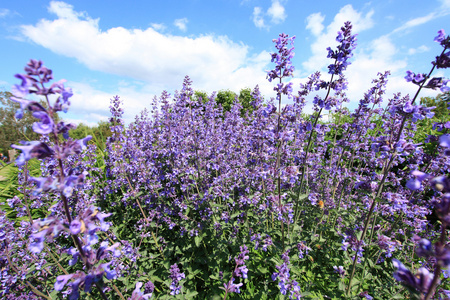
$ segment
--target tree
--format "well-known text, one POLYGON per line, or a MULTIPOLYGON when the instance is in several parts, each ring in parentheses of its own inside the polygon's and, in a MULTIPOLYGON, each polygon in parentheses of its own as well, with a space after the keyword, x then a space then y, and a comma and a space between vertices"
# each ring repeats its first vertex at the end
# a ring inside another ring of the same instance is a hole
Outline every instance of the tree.
POLYGON ((242 105, 241 114, 243 117, 247 111, 250 115, 253 112, 254 108, 251 103, 255 100, 254 99, 252 96, 252 90, 249 88, 243 88, 245 89, 241 89, 238 99, 241 105, 242 105))
POLYGON ((206 103, 209 99, 207 93, 203 91, 195 91, 194 94, 194 100, 196 101, 200 101, 201 99, 202 103, 206 103))
POLYGON ((102 149, 105 149, 106 138, 112 135, 110 127, 110 123, 106 121, 99 121, 96 125, 92 127, 82 123, 78 124, 77 127, 69 132, 69 136, 74 139, 81 139, 87 136, 87 135, 91 135, 93 138, 91 142, 95 144, 102 149))
POLYGON ((216 103, 220 104, 223 107, 224 111, 230 111, 233 104, 235 100, 237 95, 233 92, 229 90, 222 90, 218 92, 216 98, 216 103))
POLYGON ((435 106, 436 108, 432 111, 435 113, 434 118, 444 121, 444 120, 448 119, 449 113, 448 107, 450 104, 450 92, 446 92, 448 93, 440 94, 435 98, 431 97, 422 97, 420 100, 420 104, 424 106, 429 107, 435 106))
MULTIPOLYGON (((245 88, 240 90, 239 96, 232 91, 228 90, 222 90, 218 92, 215 99, 216 103, 221 105, 224 111, 230 111, 232 106, 236 100, 236 96, 238 102, 242 105, 241 114, 243 117, 247 111, 248 112, 251 113, 254 109, 251 103, 254 100, 252 96, 252 92, 250 88, 245 88)), ((203 91, 195 91, 193 97, 195 101, 200 101, 200 98, 203 104, 209 101, 209 97, 207 93, 203 91)))
MULTIPOLYGON (((417 129, 414 139, 416 143, 422 143, 427 139, 429 135, 434 135, 439 136, 448 133, 449 129, 443 124, 445 124, 450 121, 449 111, 448 107, 450 104, 450 92, 445 93, 437 95, 436 97, 423 97, 419 100, 421 105, 427 107, 431 107, 435 106, 434 110, 433 108, 434 115, 432 119, 427 118, 420 120, 416 123, 417 129)), ((429 143, 425 148, 428 152, 432 153, 437 145, 436 141, 431 147, 429 143)))
POLYGON ((7 151, 11 149, 9 145, 15 144, 22 140, 28 141, 37 140, 39 139, 39 135, 32 130, 33 123, 37 120, 30 114, 24 114, 23 118, 18 121, 15 117, 15 113, 20 107, 20 105, 9 98, 13 95, 7 91, 2 91, 0 94, 0 100, 1 104, 0 109, 0 152, 7 156, 7 151))

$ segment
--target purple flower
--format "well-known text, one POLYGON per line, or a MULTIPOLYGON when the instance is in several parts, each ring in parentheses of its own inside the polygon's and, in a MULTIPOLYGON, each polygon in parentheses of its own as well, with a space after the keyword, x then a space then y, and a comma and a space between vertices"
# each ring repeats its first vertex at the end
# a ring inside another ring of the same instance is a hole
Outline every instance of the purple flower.
MULTIPOLYGON (((246 279, 248 277, 247 272, 248 274, 248 269, 244 264, 242 267, 241 265, 238 269, 240 273, 241 271, 242 275, 242 278, 246 279)), ((236 272, 236 276, 238 276, 238 274, 237 274, 238 272, 236 272)))
POLYGON ((96 218, 99 220, 102 232, 103 231, 107 231, 109 229, 110 223, 104 221, 104 219, 112 215, 111 213, 103 213, 99 212, 96 214, 96 218))
POLYGON ((407 82, 413 82, 413 83, 418 85, 422 83, 426 78, 426 74, 424 74, 420 73, 416 74, 413 72, 409 70, 406 73, 408 74, 404 77, 407 82))
POLYGON ((62 121, 58 123, 56 127, 57 128, 57 132, 58 134, 62 134, 65 139, 69 139, 69 135, 68 131, 77 127, 75 124, 69 123, 67 124, 62 121))
POLYGON ((420 189, 421 187, 421 183, 418 179, 414 178, 415 179, 411 179, 406 183, 406 187, 409 189, 414 191, 420 189))
POLYGON ((46 112, 40 111, 36 111, 38 112, 33 112, 33 116, 41 120, 41 122, 37 122, 33 124, 33 129, 36 133, 44 135, 52 132, 54 127, 54 123, 52 119, 46 112))
MULTIPOLYGON (((311 250, 311 248, 307 246, 305 242, 301 241, 301 242, 297 244, 297 249, 298 247, 299 255, 298 253, 299 258, 304 258, 304 254, 308 255, 309 250, 311 250)), ((311 197, 311 194, 310 195, 311 197)))
POLYGON ((47 233, 47 230, 45 229, 41 231, 33 234, 30 236, 31 242, 29 246, 29 250, 34 253, 36 254, 41 252, 43 250, 44 246, 45 237, 47 233))
POLYGON ((369 300, 371 300, 374 298, 368 294, 368 291, 363 291, 365 292, 361 292, 359 295, 359 297, 363 298, 363 297, 369 300))
POLYGON ((88 274, 84 279, 84 290, 86 293, 90 292, 93 284, 100 279, 101 276, 95 276, 91 274, 88 274))
POLYGON ((110 264, 111 266, 112 262, 108 262, 108 263, 101 264, 100 267, 101 268, 106 272, 106 275, 107 279, 115 279, 117 276, 117 272, 113 269, 112 271, 110 268, 110 264))
POLYGON ((21 98, 25 98, 29 93, 29 89, 32 85, 32 83, 30 79, 26 76, 21 74, 16 74, 15 77, 21 80, 22 80, 21 84, 15 84, 11 89, 12 94, 16 97, 21 98))
POLYGON ((57 180, 51 177, 30 177, 29 181, 34 182, 35 182, 37 186, 33 192, 33 195, 37 195, 43 192, 46 192, 52 190, 57 189, 57 180))
POLYGON ((450 179, 444 176, 440 176, 433 178, 430 183, 433 188, 444 193, 450 193, 450 179))
POLYGON ((27 142, 21 141, 22 146, 18 145, 11 145, 11 147, 22 151, 22 152, 19 156, 16 161, 17 165, 21 166, 25 164, 25 162, 33 158, 42 159, 50 156, 53 154, 53 150, 46 145, 45 143, 38 141, 27 142))
POLYGON ((432 77, 434 78, 430 79, 424 87, 427 88, 429 88, 435 90, 438 88, 442 88, 445 83, 445 81, 443 77, 432 77))
POLYGON ((224 284, 224 288, 220 288, 226 291, 228 293, 232 292, 236 293, 240 293, 240 287, 242 287, 243 283, 236 284, 234 283, 235 279, 233 276, 228 283, 229 284, 224 284))
POLYGON ((343 266, 338 266, 340 267, 334 266, 333 265, 334 272, 339 274, 342 277, 346 276, 345 275, 345 268, 344 270, 343 266))
POLYGON ((278 280, 278 284, 281 294, 286 295, 289 291, 291 294, 290 299, 296 298, 294 299, 300 299, 301 295, 300 292, 300 288, 295 280, 290 279, 290 271, 289 264, 290 266, 289 254, 289 250, 288 250, 282 254, 283 263, 280 265, 276 265, 278 272, 274 272, 271 277, 273 281, 278 280))
POLYGON ((447 85, 450 81, 450 79, 443 79, 442 84, 441 88, 440 86, 440 91, 443 93, 449 92, 450 90, 450 86, 447 86, 447 85))
POLYGON ((424 293, 428 292, 428 290, 433 279, 433 274, 429 272, 426 268, 422 267, 420 268, 415 276, 399 261, 396 259, 392 260, 394 266, 397 270, 395 271, 393 276, 396 280, 401 282, 405 285, 409 287, 424 293))
POLYGON ((420 189, 422 181, 423 181, 430 178, 431 176, 423 172, 416 170, 415 170, 410 173, 416 178, 411 179, 406 183, 406 187, 409 189, 414 191, 420 189))
POLYGON ((32 102, 32 101, 22 99, 14 97, 10 97, 11 100, 20 104, 20 108, 17 111, 15 115, 16 119, 20 119, 23 117, 24 109, 25 111, 28 107, 32 102))
POLYGON ((132 294, 132 296, 130 300, 146 300, 151 298, 154 290, 154 286, 152 282, 150 281, 149 281, 145 284, 144 291, 145 292, 141 292, 141 288, 143 284, 142 282, 137 282, 135 288, 135 289, 132 294))
POLYGON ((58 98, 54 106, 54 110, 57 111, 62 111, 65 113, 67 113, 70 103, 69 98, 73 96, 73 93, 71 88, 64 88, 64 86, 62 83, 60 87, 61 89, 60 94, 61 92, 61 97, 58 97, 58 98))
POLYGON ((185 278, 185 274, 180 272, 179 268, 178 268, 177 264, 175 264, 170 267, 170 275, 169 277, 172 281, 170 285, 171 295, 175 295, 179 294, 181 290, 181 286, 179 284, 180 280, 185 278))
POLYGON ((83 227, 84 227, 84 222, 80 221, 76 219, 72 221, 69 228, 71 233, 71 234, 75 235, 81 232, 83 227))
POLYGON ((399 281, 409 286, 414 287, 415 285, 415 279, 413 275, 399 260, 393 258, 392 263, 393 261, 393 266, 397 269, 394 273, 394 278, 399 281))
POLYGON ((434 38, 434 41, 440 43, 444 42, 446 38, 445 33, 446 32, 442 29, 438 31, 438 35, 434 38))
POLYGON ((340 28, 342 29, 338 33, 336 40, 341 44, 337 46, 337 50, 333 50, 329 47, 327 48, 328 52, 328 58, 335 59, 335 63, 328 65, 329 72, 327 73, 338 75, 342 74, 342 72, 346 70, 347 66, 350 65, 349 59, 353 56, 352 52, 356 47, 356 35, 351 34, 352 27, 351 22, 345 22, 344 26, 340 28))
POLYGON ((445 135, 440 136, 439 140, 440 142, 440 146, 448 148, 450 148, 450 135, 447 134, 445 135))
POLYGON ((67 275, 61 275, 56 278, 56 281, 54 286, 55 290, 60 291, 62 290, 67 283, 73 276, 73 274, 69 274, 67 275))
POLYGON ((433 250, 432 249, 432 245, 430 241, 426 239, 420 239, 416 248, 416 254, 420 257, 428 257, 434 254, 433 250))
MULTIPOLYGON (((293 76, 294 68, 291 61, 294 55, 294 47, 293 47, 295 36, 290 38, 288 34, 281 33, 278 39, 274 39, 273 42, 277 44, 275 46, 278 51, 277 53, 271 53, 272 59, 271 61, 277 63, 274 69, 267 72, 267 79, 271 82, 275 79, 281 79, 287 77, 293 76)), ((286 95, 291 99, 292 89, 292 83, 285 84, 283 83, 277 83, 274 89, 277 93, 277 99, 279 100, 282 94, 286 95)))
POLYGON ((80 255, 80 254, 77 249, 72 247, 67 251, 72 257, 69 261, 69 265, 72 266, 76 264, 80 255))

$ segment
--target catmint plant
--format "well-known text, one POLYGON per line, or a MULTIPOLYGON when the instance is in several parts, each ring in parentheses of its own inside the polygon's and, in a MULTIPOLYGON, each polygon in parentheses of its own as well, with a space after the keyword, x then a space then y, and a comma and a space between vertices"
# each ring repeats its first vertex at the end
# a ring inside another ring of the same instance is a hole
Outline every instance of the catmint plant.
POLYGON ((22 151, 16 162, 20 167, 33 158, 42 159, 54 159, 57 164, 57 172, 45 177, 29 177, 30 181, 35 183, 34 196, 38 196, 42 193, 57 193, 65 215, 52 214, 46 218, 34 221, 33 225, 34 233, 30 235, 31 241, 28 249, 33 253, 38 254, 43 250, 45 238, 52 240, 60 235, 63 231, 72 237, 75 246, 68 251, 73 257, 70 264, 75 264, 79 256, 83 261, 84 271, 58 276, 55 283, 55 289, 60 292, 70 279, 71 293, 71 299, 79 298, 79 289, 82 285, 85 292, 90 292, 93 285, 97 287, 98 291, 103 299, 107 299, 102 286, 102 276, 112 279, 116 277, 116 272, 111 267, 115 262, 100 263, 106 253, 113 252, 115 257, 120 255, 117 248, 118 244, 108 247, 105 241, 97 250, 91 247, 100 241, 96 232, 100 230, 107 231, 110 225, 104 219, 111 215, 100 212, 98 208, 92 207, 77 215, 75 211, 71 211, 69 202, 74 194, 74 189, 83 185, 88 174, 83 170, 68 167, 66 163, 71 156, 80 154, 86 147, 91 136, 78 140, 69 139, 68 131, 76 126, 72 124, 68 124, 63 121, 56 122, 56 114, 61 111, 67 112, 70 102, 70 98, 73 94, 71 89, 64 86, 64 80, 48 85, 53 78, 51 70, 45 67, 41 61, 31 60, 25 68, 26 74, 17 74, 16 77, 22 82, 13 86, 12 91, 14 96, 10 99, 20 104, 20 108, 16 113, 16 118, 21 118, 26 110, 30 111, 39 121, 33 124, 33 130, 44 137, 41 141, 21 142, 21 145, 12 145, 12 147, 22 151), (44 104, 25 98, 31 94, 44 97, 44 104), (49 101, 52 95, 58 96, 53 104, 49 101), (46 141, 47 136, 53 142, 46 141), (84 233, 84 238, 79 237, 84 233))
POLYGON ((275 98, 265 99, 256 85, 245 105, 238 98, 224 108, 216 95, 195 91, 192 80, 186 75, 179 91, 172 93, 165 91, 153 98, 151 107, 126 125, 123 116, 126 100, 116 96, 111 99, 110 135, 103 150, 90 145, 90 136, 74 141, 69 134, 76 126, 59 120, 56 114, 69 109, 72 92, 62 81, 52 83, 52 72, 39 61, 31 61, 12 89, 12 100, 18 103, 17 119, 29 112, 37 119, 32 129, 43 137, 39 140, 18 143, 12 147, 22 152, 18 158, 18 194, 6 201, 0 214, 0 293, 4 299, 54 299, 55 295, 70 298, 115 298, 136 300, 158 298, 208 299, 220 293, 223 298, 239 297, 255 299, 263 297, 298 299, 302 296, 314 298, 378 298, 389 299, 406 297, 405 290, 394 282, 399 281, 417 298, 447 297, 449 254, 446 228, 449 224, 450 121, 436 119, 435 108, 416 103, 420 90, 426 88, 448 93, 448 79, 430 76, 435 69, 446 70, 449 60, 449 39, 442 30, 435 39, 444 49, 436 58, 429 73, 408 71, 404 80, 419 87, 415 96, 396 94, 385 100, 389 71, 378 73, 353 112, 345 108, 347 81, 344 75, 350 64, 356 44, 351 23, 346 21, 337 34, 337 48, 328 47, 328 81, 318 72, 312 73, 296 92, 288 77, 293 76, 294 38, 282 33, 274 40, 276 51, 271 56, 274 68, 267 72, 267 79, 274 84, 275 98), (309 116, 303 111, 308 98, 312 100, 313 114, 309 116), (30 172, 30 166, 39 160, 40 172, 30 172), (30 94, 43 98, 44 103, 27 99, 30 94), (239 247, 238 255, 229 253, 239 247))

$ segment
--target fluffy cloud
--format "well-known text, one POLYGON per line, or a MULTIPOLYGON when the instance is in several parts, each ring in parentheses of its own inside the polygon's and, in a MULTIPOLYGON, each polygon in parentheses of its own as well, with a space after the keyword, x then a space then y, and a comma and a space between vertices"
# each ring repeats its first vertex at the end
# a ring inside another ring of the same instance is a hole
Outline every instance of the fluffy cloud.
POLYGON ((272 23, 277 24, 278 24, 284 21, 286 17, 285 10, 284 8, 278 0, 273 0, 272 3, 271 7, 268 9, 267 14, 270 16, 272 23))
POLYGON ((311 51, 313 54, 308 60, 303 63, 303 67, 309 73, 318 70, 323 70, 329 62, 323 58, 327 56, 327 52, 326 48, 330 46, 330 42, 335 40, 337 33, 346 21, 351 21, 353 26, 353 32, 361 32, 373 26, 372 14, 375 12, 371 11, 364 15, 362 13, 358 12, 350 5, 346 5, 338 12, 331 23, 327 26, 325 31, 320 30, 321 33, 317 34, 319 29, 320 29, 324 18, 319 14, 313 14, 307 17, 307 28, 317 37, 311 46, 311 51), (312 25, 314 21, 320 22, 320 25, 312 25))
POLYGON ((188 20, 187 18, 180 18, 182 19, 177 19, 174 21, 174 25, 179 29, 184 32, 187 30, 187 26, 188 20))
POLYGON ((0 8, 0 18, 3 18, 9 15, 10 13, 10 11, 9 10, 4 8, 0 8))
POLYGON ((410 55, 414 55, 414 54, 426 52, 430 50, 430 48, 424 45, 422 45, 416 48, 412 48, 408 49, 408 54, 410 55))
POLYGON ((193 81, 196 88, 210 91, 228 88, 237 91, 244 87, 253 87, 259 82, 265 82, 265 66, 270 60, 270 56, 262 52, 255 55, 249 55, 248 46, 242 43, 235 43, 225 36, 204 35, 196 37, 188 37, 165 34, 161 33, 150 27, 144 30, 115 27, 102 32, 99 27, 99 19, 92 19, 86 13, 74 11, 72 6, 63 2, 51 2, 49 11, 58 17, 53 20, 43 19, 34 25, 25 25, 21 27, 24 36, 35 43, 61 55, 74 58, 91 69, 144 81, 150 84, 155 89, 172 91, 180 86, 185 75, 189 75, 193 81), (267 55, 264 63, 259 59, 261 55, 267 55))
POLYGON ((252 18, 254 25, 258 28, 266 28, 267 26, 265 24, 263 16, 263 12, 261 7, 254 7, 253 12, 252 18))
POLYGON ((272 0, 272 3, 265 13, 261 7, 254 7, 252 18, 254 24, 257 28, 264 29, 269 29, 270 27, 265 21, 265 17, 270 17, 270 24, 280 24, 285 20, 287 16, 285 12, 285 8, 284 7, 279 0, 272 0))
POLYGON ((157 31, 162 31, 166 29, 166 26, 164 24, 160 23, 151 23, 151 25, 150 23, 151 27, 157 31))
POLYGON ((122 81, 115 89, 109 92, 98 90, 89 83, 71 82, 67 82, 65 86, 72 87, 74 94, 71 100, 71 107, 68 114, 62 117, 73 122, 79 123, 79 120, 83 120, 95 123, 102 120, 106 120, 109 114, 110 99, 118 94, 123 102, 124 112, 124 118, 128 124, 133 121, 135 116, 139 114, 144 108, 149 108, 152 98, 152 91, 147 87, 132 85, 122 81))
POLYGON ((310 30, 312 34, 316 36, 320 35, 322 31, 324 28, 323 22, 325 18, 321 13, 316 13, 309 15, 306 20, 307 24, 306 28, 310 30))

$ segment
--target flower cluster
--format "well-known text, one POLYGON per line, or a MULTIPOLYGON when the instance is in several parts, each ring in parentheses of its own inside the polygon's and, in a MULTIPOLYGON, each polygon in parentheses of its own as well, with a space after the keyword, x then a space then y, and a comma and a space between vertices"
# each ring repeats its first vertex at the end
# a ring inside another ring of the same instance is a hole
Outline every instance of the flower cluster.
POLYGON ((289 255, 289 250, 282 254, 283 264, 275 266, 279 272, 274 272, 272 275, 272 280, 274 281, 278 279, 278 284, 280 291, 283 295, 289 294, 289 299, 301 299, 301 293, 300 288, 298 282, 290 278, 290 271, 289 264, 290 266, 289 255))
POLYGON ((399 281, 403 283, 410 288, 417 290, 423 293, 427 293, 431 287, 431 283, 434 277, 434 275, 427 270, 427 269, 423 267, 419 268, 418 272, 413 275, 401 262, 396 259, 392 260, 394 267, 397 269, 394 273, 394 278, 399 281))
POLYGON ((267 79, 271 82, 275 79, 279 79, 279 83, 274 87, 274 91, 276 91, 277 95, 277 99, 280 100, 282 94, 286 95, 290 98, 293 91, 293 86, 292 81, 286 84, 282 82, 283 77, 284 78, 293 76, 294 68, 291 60, 294 55, 294 49, 293 44, 296 36, 290 37, 284 33, 280 34, 278 39, 274 39, 273 41, 278 52, 272 53, 272 59, 271 61, 277 63, 274 69, 267 72, 267 79))
POLYGON ((180 281, 185 278, 185 274, 181 272, 177 265, 178 264, 173 264, 170 268, 170 273, 169 278, 171 279, 170 290, 170 294, 172 295, 176 295, 180 293, 181 289, 180 281))
POLYGON ((153 292, 155 288, 154 284, 150 281, 149 281, 145 284, 144 289, 143 293, 141 290, 143 283, 141 282, 137 282, 135 286, 135 290, 133 291, 132 296, 129 300, 147 300, 151 298, 153 294, 153 292))
POLYGON ((329 47, 327 48, 328 52, 328 58, 335 59, 335 63, 328 66, 329 74, 333 74, 338 75, 342 73, 347 67, 351 63, 348 61, 353 55, 353 51, 356 47, 356 35, 352 35, 351 32, 352 26, 350 22, 345 22, 344 26, 341 28, 336 39, 340 44, 337 48, 337 50, 333 50, 329 47))
MULTIPOLYGON (((64 236, 71 235, 76 247, 67 250, 73 257, 68 264, 74 265, 80 256, 83 261, 84 271, 79 270, 72 274, 61 275, 57 277, 54 288, 60 292, 70 279, 71 292, 70 299, 76 299, 80 296, 79 287, 83 286, 84 292, 90 292, 94 283, 98 288, 100 282, 104 275, 109 279, 116 278, 116 271, 109 268, 114 262, 100 263, 110 251, 117 258, 120 254, 117 243, 109 247, 107 242, 103 242, 97 250, 91 247, 99 241, 96 231, 100 230, 107 231, 110 225, 104 219, 112 214, 106 213, 101 213, 98 208, 92 206, 75 216, 69 209, 69 199, 73 196, 75 188, 83 186, 88 172, 72 165, 69 161, 86 149, 91 136, 78 140, 69 139, 68 131, 77 127, 72 124, 67 124, 63 121, 56 123, 56 114, 61 111, 67 112, 70 103, 69 99, 73 94, 71 88, 64 88, 64 80, 54 83, 49 87, 45 87, 53 78, 51 70, 45 67, 41 61, 31 60, 25 68, 26 74, 17 74, 16 77, 22 82, 13 86, 11 99, 21 105, 16 114, 16 118, 22 118, 25 110, 29 111, 40 121, 33 124, 33 131, 44 136, 41 141, 21 142, 22 145, 11 145, 16 149, 21 150, 21 154, 16 161, 17 165, 22 166, 32 158, 45 159, 48 165, 55 163, 56 167, 44 177, 28 177, 28 181, 36 184, 32 195, 36 197, 45 192, 56 192, 59 196, 58 206, 64 210, 64 216, 60 213, 51 213, 48 217, 35 221, 32 226, 35 231, 30 236, 29 250, 35 254, 41 253, 44 247, 45 239, 52 241, 58 237, 61 232, 65 232, 64 236), (30 93, 45 97, 45 103, 25 99, 30 93), (49 96, 59 95, 52 106, 49 96), (80 238, 79 234, 84 234, 86 238, 80 238)), ((103 290, 99 289, 100 294, 105 297, 103 290)))
POLYGON ((246 245, 244 245, 240 247, 240 251, 239 255, 235 258, 236 265, 231 278, 228 283, 224 284, 224 287, 219 287, 224 290, 226 294, 233 292, 234 293, 240 293, 240 289, 243 285, 243 283, 242 282, 237 284, 233 282, 235 282, 235 277, 240 277, 244 279, 248 278, 248 269, 246 265, 245 266, 245 261, 249 259, 248 253, 249 253, 248 249, 246 245))

